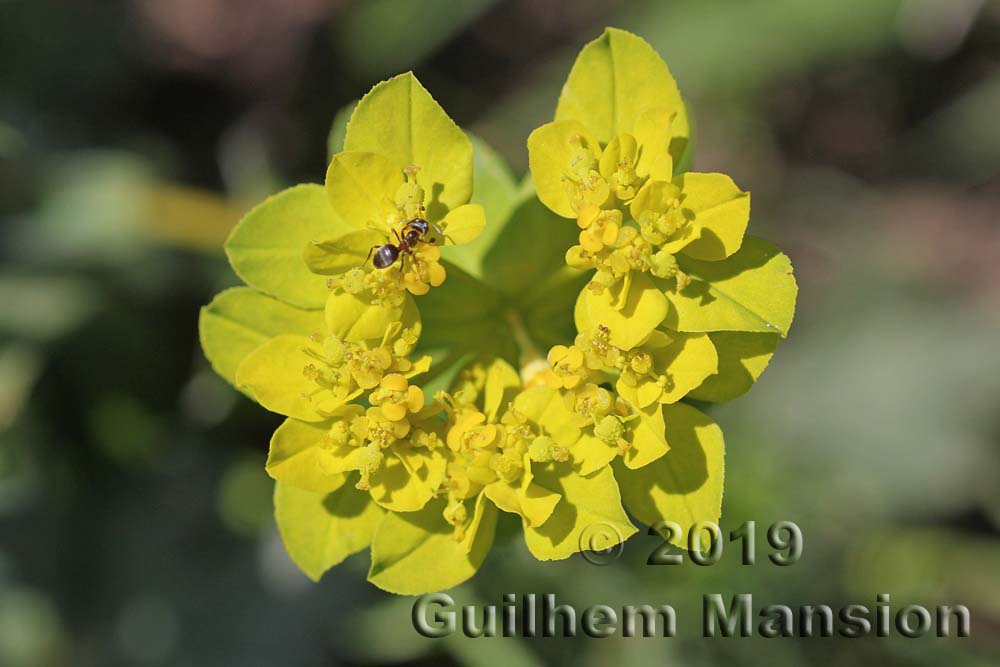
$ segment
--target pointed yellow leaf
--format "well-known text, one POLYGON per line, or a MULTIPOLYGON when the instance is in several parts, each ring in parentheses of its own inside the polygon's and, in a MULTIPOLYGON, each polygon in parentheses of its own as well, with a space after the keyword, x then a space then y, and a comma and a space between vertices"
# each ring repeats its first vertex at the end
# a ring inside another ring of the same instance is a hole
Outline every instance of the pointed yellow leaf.
POLYGON ((325 281, 308 270, 302 259, 303 248, 311 241, 329 238, 350 230, 350 226, 338 217, 331 208, 321 185, 305 184, 287 189, 267 199, 248 213, 233 230, 225 244, 226 254, 237 275, 250 286, 290 304, 305 308, 321 308, 326 298, 325 281))
POLYGON ((631 439, 632 447, 627 450, 623 460, 626 467, 632 469, 639 468, 649 464, 666 454, 669 448, 666 438, 662 407, 658 404, 654 404, 637 411, 637 420, 632 422, 631 439))
POLYGON ((565 218, 576 218, 576 213, 573 209, 566 178, 571 172, 571 167, 581 150, 580 145, 570 141, 574 138, 581 138, 583 150, 589 150, 594 156, 594 169, 598 168, 596 160, 600 153, 599 145, 584 125, 575 121, 547 123, 534 130, 528 137, 529 164, 532 177, 539 200, 555 213, 565 218))
POLYGON ((506 512, 518 514, 522 517, 525 525, 530 526, 540 525, 547 520, 561 499, 559 495, 543 488, 536 484, 530 483, 522 488, 520 483, 510 483, 502 481, 497 481, 486 486, 484 490, 485 495, 500 509, 506 512))
MULTIPOLYGON (((376 229, 388 237, 389 231, 387 220, 393 215, 398 213, 395 203, 396 192, 404 182, 403 165, 397 165, 381 155, 368 152, 344 152, 335 155, 328 168, 326 178, 326 193, 332 209, 348 226, 359 229, 376 229)), ((328 234, 311 240, 320 240, 331 237, 328 234)))
POLYGON ((260 345, 270 338, 284 333, 289 333, 306 336, 323 328, 322 310, 304 310, 287 304, 247 287, 235 287, 219 293, 210 304, 202 308, 199 319, 199 335, 203 351, 216 372, 231 384, 236 385, 236 370, 244 358, 260 345))
POLYGON ((579 417, 568 408, 559 391, 546 386, 537 386, 526 389, 516 396, 513 402, 514 408, 525 416, 562 447, 571 448, 580 437, 579 417))
POLYGON ((728 175, 714 173, 686 173, 678 176, 673 182, 682 190, 682 208, 694 212, 694 222, 700 227, 700 237, 683 247, 683 253, 698 260, 717 261, 726 258, 740 249, 749 220, 750 210, 750 194, 740 190, 728 175))
POLYGON ((419 511, 404 513, 388 513, 378 526, 372 544, 372 561, 367 580, 384 590, 401 595, 417 595, 451 588, 467 580, 476 573, 492 546, 496 528, 497 511, 490 502, 484 502, 471 546, 454 540, 452 526, 445 521, 442 514, 446 504, 445 499, 434 499, 419 511))
POLYGON ((419 335, 421 329, 419 313, 411 296, 405 295, 403 303, 399 306, 377 304, 369 291, 354 295, 344 292, 334 292, 329 295, 325 310, 325 317, 328 333, 340 339, 355 342, 365 342, 373 346, 380 344, 388 327, 397 323, 401 324, 403 328, 411 328, 419 335))
POLYGON ((499 413, 507 406, 521 386, 520 375, 514 367, 502 359, 495 359, 487 369, 486 380, 484 390, 484 403, 483 410, 489 422, 495 422, 499 413))
POLYGON ((441 219, 448 211, 468 202, 472 193, 473 177, 473 152, 470 140, 432 97, 410 71, 379 83, 361 99, 348 124, 344 147, 346 151, 367 151, 381 154, 400 170, 410 165, 420 167, 416 178, 427 194, 427 219, 434 221, 441 219))
POLYGON ((587 287, 581 291, 574 310, 576 326, 581 331, 594 331, 600 324, 609 328, 612 344, 626 350, 631 349, 641 343, 655 328, 661 324, 668 313, 668 301, 646 273, 634 273, 624 303, 617 302, 622 286, 606 290, 599 296, 587 287))
POLYGON ((605 467, 589 476, 578 475, 568 462, 536 466, 535 483, 549 491, 563 496, 546 522, 538 527, 524 526, 525 540, 529 550, 538 560, 557 560, 564 559, 581 550, 602 550, 624 541, 636 531, 622 507, 618 485, 610 467, 605 467))
POLYGON ((724 260, 705 262, 680 255, 678 259, 680 267, 691 279, 690 284, 679 292, 664 284, 665 294, 673 306, 664 324, 671 329, 690 332, 739 331, 778 333, 785 337, 793 318, 797 288, 789 259, 768 242, 747 236, 739 251, 724 260))
POLYGON ((573 120, 581 122, 603 143, 608 143, 616 134, 635 133, 638 118, 649 109, 661 109, 676 115, 673 124, 674 140, 670 147, 675 162, 679 160, 686 146, 689 132, 686 111, 675 81, 664 61, 646 41, 632 33, 609 27, 600 37, 586 45, 580 53, 562 90, 555 116, 556 121, 573 120))
POLYGON ((636 165, 636 174, 641 178, 650 177, 657 180, 669 180, 673 177, 674 160, 670 153, 670 144, 673 137, 673 124, 675 113, 667 108, 652 108, 638 115, 633 133, 640 146, 638 161, 636 165))
POLYGON ((275 486, 274 504, 276 522, 286 550, 294 563, 312 580, 318 581, 325 571, 341 562, 350 555, 365 548, 371 543, 376 527, 382 518, 383 513, 366 494, 347 483, 331 493, 311 492, 278 482, 275 486))
MULTIPOLYGON (((359 448, 345 448, 341 451, 323 447, 323 441, 329 430, 331 422, 311 423, 289 418, 272 435, 266 467, 268 474, 277 481, 309 491, 328 493, 337 489, 344 481, 344 473, 356 469, 357 465, 352 456, 359 448)), ((343 418, 350 414, 364 412, 360 406, 350 405, 339 418, 343 418)))
POLYGON ((668 452, 647 465, 633 470, 619 464, 615 466, 625 504, 634 516, 648 525, 653 525, 661 520, 674 521, 683 528, 682 534, 674 537, 673 543, 682 547, 687 547, 687 534, 690 528, 700 521, 718 522, 721 510, 724 472, 724 443, 721 430, 711 418, 692 407, 683 403, 662 406, 668 452))
POLYGON ((704 401, 719 402, 731 400, 745 393, 765 370, 780 340, 779 334, 731 332, 714 332, 709 335, 718 352, 719 360, 719 369, 717 374, 709 377, 688 395, 692 398, 704 401))
POLYGON ((414 512, 424 507, 433 498, 445 475, 446 461, 440 453, 413 449, 403 446, 396 446, 386 451, 385 460, 381 469, 371 476, 371 496, 382 507, 393 512, 414 512))
POLYGON ((303 351, 312 346, 312 342, 307 338, 294 335, 282 335, 269 340, 250 353, 239 365, 236 375, 237 385, 248 389, 259 403, 268 410, 304 421, 315 422, 324 420, 329 411, 341 405, 344 401, 333 399, 331 394, 325 391, 316 393, 318 386, 303 374, 303 369, 316 361, 303 351))
POLYGON ((302 253, 302 259, 311 272, 321 275, 339 275, 353 268, 360 267, 370 260, 374 247, 388 243, 388 239, 381 231, 367 230, 354 230, 328 240, 316 240, 306 244, 302 253))
POLYGON ((617 447, 608 444, 592 435, 584 433, 574 445, 571 450, 572 461, 578 468, 577 472, 581 475, 587 476, 606 466, 616 457, 618 452, 617 447))
MULTIPOLYGON (((451 210, 438 224, 444 234, 444 239, 435 242, 442 242, 448 245, 459 245, 471 242, 482 232, 486 225, 486 220, 483 207, 477 204, 466 204, 451 210)), ((434 238, 437 234, 432 228, 428 234, 428 238, 434 238)))

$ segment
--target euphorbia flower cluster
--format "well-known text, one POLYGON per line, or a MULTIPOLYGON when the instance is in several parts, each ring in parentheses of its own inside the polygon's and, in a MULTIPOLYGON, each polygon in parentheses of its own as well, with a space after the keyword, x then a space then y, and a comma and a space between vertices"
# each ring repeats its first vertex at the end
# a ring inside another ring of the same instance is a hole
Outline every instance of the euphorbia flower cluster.
POLYGON ((359 102, 346 129, 342 150, 332 156, 324 186, 296 186, 266 201, 236 228, 226 246, 232 265, 248 286, 223 292, 201 315, 202 345, 217 371, 265 408, 287 417, 271 439, 266 471, 276 480, 275 509, 278 526, 291 558, 314 579, 354 552, 371 547, 370 581, 392 592, 413 594, 450 587, 473 575, 491 549, 502 512, 519 519, 528 551, 541 560, 564 559, 583 549, 605 549, 637 532, 628 514, 650 525, 667 518, 685 527, 719 518, 724 449, 719 426, 684 400, 726 401, 744 392, 761 373, 791 320, 796 288, 786 258, 763 241, 742 238, 749 219, 749 197, 724 175, 680 172, 690 148, 687 113, 669 71, 649 45, 630 33, 611 30, 584 48, 563 90, 555 121, 535 130, 528 142, 534 192, 496 181, 498 169, 478 171, 491 152, 473 154, 473 144, 410 73, 382 82, 359 102), (545 278, 518 291, 511 287, 538 237, 522 233, 517 215, 539 216, 534 194, 552 213, 553 232, 561 217, 576 220, 577 245, 559 248, 552 267, 527 267, 545 278), (372 263, 372 254, 389 245, 391 262, 372 263), (487 222, 482 203, 499 216, 487 222), (576 333, 558 324, 575 320, 576 333))
POLYGON ((557 214, 575 219, 580 229, 579 244, 567 251, 567 263, 575 268, 597 270, 588 287, 598 295, 628 279, 631 271, 644 272, 664 281, 663 288, 682 289, 691 282, 678 265, 676 255, 682 252, 693 258, 711 261, 721 260, 739 249, 749 218, 749 196, 723 174, 688 173, 673 176, 673 161, 669 152, 675 113, 666 108, 653 108, 640 115, 631 131, 616 135, 603 149, 585 125, 576 120, 561 120, 542 126, 531 135, 528 143, 533 174, 540 199, 557 214))

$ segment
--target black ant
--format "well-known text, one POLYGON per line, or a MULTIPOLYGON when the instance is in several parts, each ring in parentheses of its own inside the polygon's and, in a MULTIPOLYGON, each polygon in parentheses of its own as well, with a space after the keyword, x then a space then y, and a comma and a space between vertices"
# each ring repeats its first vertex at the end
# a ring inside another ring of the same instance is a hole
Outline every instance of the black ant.
POLYGON ((413 256, 413 248, 420 242, 428 243, 434 241, 423 238, 432 227, 439 234, 443 236, 443 232, 435 225, 422 218, 415 218, 404 225, 402 235, 397 230, 392 229, 398 243, 390 243, 372 246, 365 261, 372 258, 372 253, 374 252, 373 266, 377 269, 385 269, 393 265, 399 257, 403 257, 400 269, 402 273, 405 262, 405 255, 413 256))

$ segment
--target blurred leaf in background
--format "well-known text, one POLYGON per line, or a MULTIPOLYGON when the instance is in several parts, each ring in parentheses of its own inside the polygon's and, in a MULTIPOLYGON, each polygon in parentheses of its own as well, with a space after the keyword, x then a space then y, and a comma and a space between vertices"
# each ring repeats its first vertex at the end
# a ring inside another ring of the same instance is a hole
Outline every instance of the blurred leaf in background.
POLYGON ((493 5, 497 4, 497 0, 467 0, 457 3, 446 0, 425 0, 418 2, 403 0, 369 0, 352 4, 333 26, 333 41, 339 58, 346 62, 360 79, 374 81, 411 68, 422 62, 493 5))

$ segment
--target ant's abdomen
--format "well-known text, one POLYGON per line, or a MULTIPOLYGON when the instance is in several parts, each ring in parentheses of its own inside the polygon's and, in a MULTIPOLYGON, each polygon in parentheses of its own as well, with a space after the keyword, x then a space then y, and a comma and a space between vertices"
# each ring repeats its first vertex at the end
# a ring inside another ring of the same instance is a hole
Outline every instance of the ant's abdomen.
POLYGON ((387 244, 380 247, 375 253, 373 259, 373 266, 378 269, 384 269, 392 265, 399 258, 399 251, 397 247, 391 244, 387 244))

